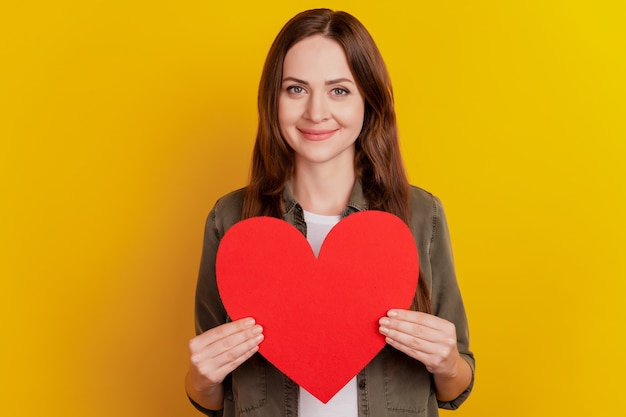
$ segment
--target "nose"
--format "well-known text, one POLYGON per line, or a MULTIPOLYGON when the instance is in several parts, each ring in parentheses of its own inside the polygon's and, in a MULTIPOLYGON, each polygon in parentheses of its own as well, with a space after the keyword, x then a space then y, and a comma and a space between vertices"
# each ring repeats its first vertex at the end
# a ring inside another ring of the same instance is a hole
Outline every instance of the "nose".
POLYGON ((319 123, 329 119, 330 117, 330 110, 326 98, 324 94, 311 94, 308 100, 304 116, 309 120, 315 123, 319 123))

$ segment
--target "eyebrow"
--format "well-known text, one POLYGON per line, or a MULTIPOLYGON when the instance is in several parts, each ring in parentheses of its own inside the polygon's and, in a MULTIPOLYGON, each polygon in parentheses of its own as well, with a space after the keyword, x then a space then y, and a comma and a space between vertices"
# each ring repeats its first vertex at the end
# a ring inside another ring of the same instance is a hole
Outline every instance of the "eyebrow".
MULTIPOLYGON (((325 85, 330 85, 347 82, 354 84, 355 83, 351 80, 347 78, 340 78, 336 79, 325 81, 325 85)), ((293 77, 287 77, 282 80, 283 83, 289 81, 291 81, 305 85, 309 86, 309 82, 293 77)))

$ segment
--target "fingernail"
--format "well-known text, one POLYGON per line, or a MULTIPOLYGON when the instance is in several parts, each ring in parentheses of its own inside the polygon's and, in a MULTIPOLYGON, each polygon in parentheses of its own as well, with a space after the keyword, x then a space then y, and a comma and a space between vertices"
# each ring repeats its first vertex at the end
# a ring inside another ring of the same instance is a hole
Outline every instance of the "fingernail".
POLYGON ((390 324, 390 320, 386 318, 382 318, 379 322, 380 325, 383 326, 389 326, 390 324))
POLYGON ((390 310, 387 315, 390 317, 396 317, 398 313, 394 310, 390 310))

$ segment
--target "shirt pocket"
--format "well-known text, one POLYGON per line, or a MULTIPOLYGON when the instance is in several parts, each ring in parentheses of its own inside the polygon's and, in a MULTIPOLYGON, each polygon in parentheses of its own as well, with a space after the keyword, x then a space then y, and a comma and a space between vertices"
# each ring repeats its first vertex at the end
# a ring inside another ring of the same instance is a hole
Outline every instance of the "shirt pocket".
POLYGON ((232 391, 229 393, 225 393, 227 402, 232 402, 232 406, 236 411, 235 415, 240 416, 244 416, 248 413, 262 407, 267 404, 267 368, 264 360, 260 355, 256 354, 237 368, 232 374, 232 391))
POLYGON ((391 415, 425 416, 430 415, 434 404, 435 412, 437 403, 433 386, 432 377, 423 364, 398 351, 388 349, 386 353, 388 357, 383 368, 383 382, 386 407, 391 415))

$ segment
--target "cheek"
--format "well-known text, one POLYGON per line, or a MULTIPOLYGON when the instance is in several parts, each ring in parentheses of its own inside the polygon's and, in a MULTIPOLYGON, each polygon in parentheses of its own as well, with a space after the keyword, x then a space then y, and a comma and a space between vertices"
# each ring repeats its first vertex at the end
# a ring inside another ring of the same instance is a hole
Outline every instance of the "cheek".
POLYGON ((335 117, 338 121, 341 124, 345 127, 353 129, 361 130, 364 120, 364 107, 357 105, 356 106, 346 107, 342 109, 342 111, 336 113, 335 117))
POLYGON ((278 108, 278 120, 281 130, 286 128, 291 125, 298 119, 296 115, 296 106, 292 105, 288 105, 280 101, 278 108))

